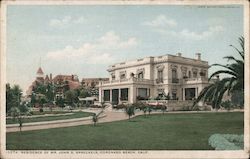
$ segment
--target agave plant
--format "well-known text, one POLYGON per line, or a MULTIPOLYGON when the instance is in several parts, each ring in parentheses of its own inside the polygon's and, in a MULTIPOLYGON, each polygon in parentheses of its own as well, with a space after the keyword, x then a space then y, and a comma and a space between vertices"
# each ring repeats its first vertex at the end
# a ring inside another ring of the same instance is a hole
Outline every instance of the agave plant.
POLYGON ((228 76, 220 80, 219 80, 208 86, 203 89, 194 103, 194 105, 198 103, 200 101, 206 102, 210 102, 211 103, 213 108, 217 109, 220 107, 222 100, 223 96, 227 91, 228 95, 233 93, 237 91, 244 91, 244 38, 240 36, 239 41, 241 48, 241 50, 232 45, 229 46, 233 47, 240 56, 240 59, 238 59, 233 56, 227 56, 223 58, 226 59, 232 63, 230 63, 225 65, 219 64, 214 64, 210 66, 218 66, 224 68, 224 69, 216 71, 210 76, 209 81, 212 78, 222 74, 226 74, 228 76))

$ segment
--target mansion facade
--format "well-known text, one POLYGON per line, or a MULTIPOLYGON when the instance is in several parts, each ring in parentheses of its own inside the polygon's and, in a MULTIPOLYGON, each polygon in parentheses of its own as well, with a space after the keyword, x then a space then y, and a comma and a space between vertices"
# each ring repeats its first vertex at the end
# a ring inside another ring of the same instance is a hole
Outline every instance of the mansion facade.
POLYGON ((110 76, 108 81, 99 81, 99 102, 111 102, 115 104, 128 103, 134 103, 138 100, 152 98, 179 100, 185 101, 186 100, 192 100, 198 97, 199 93, 203 90, 204 87, 208 86, 208 70, 209 66, 207 61, 201 60, 201 54, 196 52, 195 58, 190 58, 182 57, 182 53, 177 53, 177 55, 171 55, 169 54, 161 56, 153 57, 147 57, 131 61, 118 63, 110 66, 107 71, 109 72, 110 76))

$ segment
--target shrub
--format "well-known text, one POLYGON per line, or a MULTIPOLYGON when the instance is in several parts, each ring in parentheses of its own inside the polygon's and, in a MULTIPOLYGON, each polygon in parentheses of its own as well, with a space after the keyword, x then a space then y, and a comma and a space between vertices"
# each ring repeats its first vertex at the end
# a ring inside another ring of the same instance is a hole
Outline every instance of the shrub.
POLYGON ((211 147, 215 148, 215 150, 239 150, 243 149, 244 145, 244 139, 243 135, 227 134, 212 134, 214 135, 210 136, 208 142, 211 147))
POLYGON ((233 105, 232 105, 231 101, 228 100, 223 102, 222 101, 221 106, 228 110, 230 110, 233 105))
POLYGON ((114 108, 119 109, 123 109, 127 107, 127 106, 123 104, 118 104, 120 105, 114 106, 114 108))
POLYGON ((44 111, 43 108, 40 108, 39 111, 40 112, 42 113, 44 111))

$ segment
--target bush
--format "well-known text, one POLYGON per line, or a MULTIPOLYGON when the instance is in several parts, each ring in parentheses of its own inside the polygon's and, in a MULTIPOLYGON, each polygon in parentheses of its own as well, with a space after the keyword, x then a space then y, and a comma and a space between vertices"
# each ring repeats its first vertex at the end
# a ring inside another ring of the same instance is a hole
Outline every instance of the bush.
POLYGON ((211 147, 215 148, 215 150, 242 150, 244 146, 244 139, 243 135, 227 134, 212 134, 214 135, 210 136, 208 142, 211 147))
POLYGON ((231 101, 228 100, 221 103, 221 105, 222 107, 228 110, 230 110, 233 106, 231 101))
POLYGON ((119 104, 116 106, 114 106, 114 108, 119 109, 125 109, 127 106, 123 104, 119 104))
POLYGON ((43 108, 40 108, 39 111, 40 112, 42 113, 44 111, 43 108))

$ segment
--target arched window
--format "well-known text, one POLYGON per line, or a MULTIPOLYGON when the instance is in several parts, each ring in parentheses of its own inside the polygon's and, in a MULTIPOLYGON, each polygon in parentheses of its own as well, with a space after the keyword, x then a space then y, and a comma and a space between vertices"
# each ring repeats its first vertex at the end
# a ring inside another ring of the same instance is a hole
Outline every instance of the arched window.
POLYGON ((188 72, 188 77, 191 78, 191 71, 188 72))

